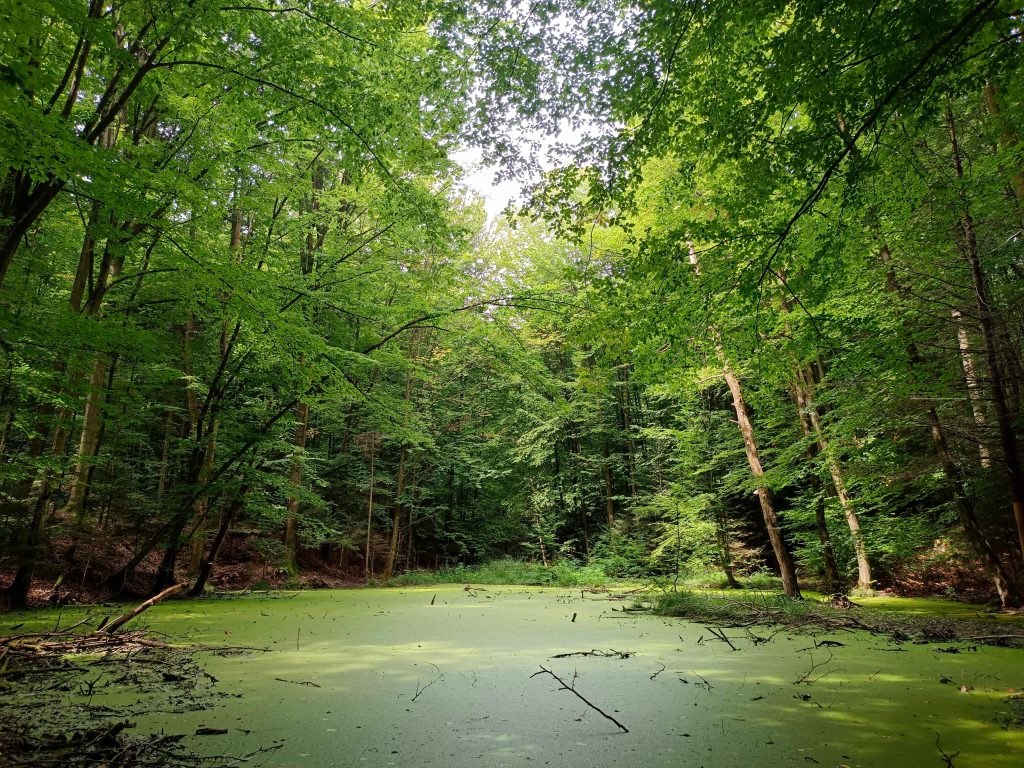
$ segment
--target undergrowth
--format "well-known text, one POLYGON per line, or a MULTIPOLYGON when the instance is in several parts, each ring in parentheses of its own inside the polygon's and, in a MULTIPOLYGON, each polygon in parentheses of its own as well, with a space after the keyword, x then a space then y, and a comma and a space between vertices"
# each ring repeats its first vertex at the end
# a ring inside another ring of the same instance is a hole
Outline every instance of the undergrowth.
POLYGON ((577 586, 604 586, 613 581, 599 565, 583 565, 569 561, 563 561, 551 566, 508 558, 476 565, 468 566, 462 564, 433 571, 413 571, 395 577, 387 582, 387 586, 414 586, 453 583, 570 587, 577 586))

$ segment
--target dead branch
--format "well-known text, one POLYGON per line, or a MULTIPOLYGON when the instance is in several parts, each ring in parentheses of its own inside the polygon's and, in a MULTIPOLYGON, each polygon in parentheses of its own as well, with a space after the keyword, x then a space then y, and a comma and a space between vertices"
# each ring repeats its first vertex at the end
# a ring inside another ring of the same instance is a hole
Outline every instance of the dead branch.
POLYGON ((417 683, 416 690, 411 700, 412 701, 416 701, 423 693, 427 688, 444 679, 444 675, 436 665, 430 663, 430 666, 432 666, 437 674, 431 681, 421 687, 418 680, 417 683))
POLYGON ((568 684, 554 672, 546 668, 541 665, 539 671, 530 676, 532 678, 542 674, 546 674, 550 676, 561 685, 560 690, 565 690, 572 693, 589 707, 597 712, 607 719, 611 721, 620 729, 627 734, 630 730, 616 719, 591 702, 578 692, 573 685, 568 684))
POLYGON ((833 654, 828 646, 824 646, 829 657, 823 661, 815 663, 812 653, 808 650, 811 662, 811 666, 808 671, 798 677, 793 684, 811 684, 821 679, 832 672, 830 669, 817 676, 812 678, 812 675, 819 669, 823 667, 827 667, 833 659, 833 654))
POLYGON ((731 641, 725 633, 723 629, 709 626, 704 627, 709 631, 719 640, 727 644, 734 652, 739 650, 731 641))
POLYGON ((290 680, 278 677, 274 677, 275 681, 283 682, 292 684, 308 686, 319 688, 322 688, 319 684, 309 681, 300 681, 290 680))
POLYGON ((555 655, 551 657, 556 659, 577 656, 612 657, 623 659, 629 659, 634 653, 630 651, 618 651, 614 649, 610 649, 606 651, 595 649, 588 651, 567 652, 555 655))
POLYGON ((941 758, 945 763, 948 768, 955 768, 953 761, 960 753, 959 750, 951 754, 946 753, 942 747, 939 733, 937 731, 936 734, 935 745, 940 754, 941 758))
POLYGON ((172 594, 184 588, 184 583, 179 583, 169 587, 153 597, 145 601, 129 612, 109 623, 102 631, 108 634, 112 634, 118 629, 151 607, 157 604, 172 594))

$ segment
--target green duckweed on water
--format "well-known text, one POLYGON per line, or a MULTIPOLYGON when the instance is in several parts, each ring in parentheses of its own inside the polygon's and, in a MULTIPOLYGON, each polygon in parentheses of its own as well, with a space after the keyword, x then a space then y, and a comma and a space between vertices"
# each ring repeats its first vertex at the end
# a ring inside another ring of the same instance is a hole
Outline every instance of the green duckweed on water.
MULTIPOLYGON (((198 728, 227 729, 225 734, 188 737, 188 746, 201 754, 241 754, 279 743, 281 747, 258 758, 266 766, 705 766, 943 766, 948 754, 957 768, 1019 767, 1024 755, 1024 731, 1011 696, 1024 686, 1024 652, 1007 648, 960 645, 958 653, 938 652, 949 645, 897 643, 865 633, 801 634, 779 629, 727 629, 728 644, 700 623, 622 611, 630 602, 578 589, 444 586, 422 588, 325 591, 168 602, 149 610, 138 622, 179 642, 266 648, 241 655, 199 657, 221 694, 206 710, 149 713, 134 718, 136 731, 194 734, 198 728), (533 677, 542 665, 572 684, 589 701, 626 725, 628 734, 545 675, 533 677), (595 650, 617 654, 555 656, 595 650)), ((57 612, 4 615, 0 633, 54 624, 57 612)), ((95 695, 94 704, 117 708, 128 695, 116 690, 95 695)), ((77 621, 86 609, 65 610, 61 622, 77 621)))

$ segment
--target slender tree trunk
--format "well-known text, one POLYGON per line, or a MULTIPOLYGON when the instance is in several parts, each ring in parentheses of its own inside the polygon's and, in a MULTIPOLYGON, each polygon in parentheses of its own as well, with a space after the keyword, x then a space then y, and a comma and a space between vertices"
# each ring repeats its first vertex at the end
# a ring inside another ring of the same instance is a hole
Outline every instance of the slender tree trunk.
POLYGON ((368 495, 367 518, 365 550, 364 563, 364 575, 367 579, 372 577, 372 564, 371 553, 373 509, 375 477, 375 457, 376 447, 375 442, 371 442, 370 463, 370 473, 368 495))
MULTIPOLYGON (((290 486, 295 492, 301 487, 302 473, 302 462, 305 451, 309 419, 309 403, 301 402, 297 409, 297 421, 294 440, 295 452, 289 477, 290 486)), ((294 575, 298 573, 297 553, 298 547, 298 521, 299 501, 296 492, 288 498, 286 506, 288 513, 285 523, 284 537, 285 567, 290 574, 294 575)), ((304 277, 314 272, 316 255, 322 244, 327 231, 320 222, 314 222, 313 226, 308 226, 305 242, 300 254, 300 274, 304 277)), ((324 187, 324 172, 321 166, 315 166, 312 175, 312 188, 310 198, 310 211, 315 214, 320 210, 319 196, 324 187)), ((305 356, 301 354, 299 364, 301 368, 305 363, 305 356)))
MULTIPOLYGON (((980 524, 972 501, 966 491, 960 471, 949 449, 943 425, 935 407, 929 406, 926 416, 931 436, 939 462, 948 483, 961 526, 968 540, 979 556, 983 567, 993 582, 1003 608, 1012 608, 1024 604, 1024 594, 1013 578, 1003 559, 980 524)), ((888 245, 883 242, 878 254, 886 272, 887 290, 897 296, 901 293, 888 245)), ((908 358, 912 368, 921 368, 921 356, 912 339, 906 346, 908 358)))
POLYGON ((992 580, 1003 608, 1013 608, 1024 605, 1024 594, 1013 578, 1000 555, 979 523, 972 504, 965 490, 957 468, 949 449, 937 412, 934 407, 929 409, 928 415, 932 436, 943 470, 953 487, 953 496, 959 519, 969 541, 980 556, 982 565, 992 580))
POLYGON ((732 395, 734 408, 744 444, 749 466, 758 484, 757 492, 763 517, 772 547, 778 561, 785 594, 792 597, 801 597, 796 575, 795 563, 782 535, 772 491, 763 481, 764 471, 760 459, 755 433, 747 412, 747 408, 738 379, 732 370, 719 346, 721 361, 723 365, 726 381, 732 395))
POLYGON ((106 353, 98 353, 95 358, 90 376, 79 445, 67 504, 64 509, 64 516, 81 524, 85 518, 85 500, 87 492, 90 469, 99 449, 102 420, 104 386, 106 382, 108 359, 106 353))
MULTIPOLYGON (((813 490, 815 494, 815 520, 818 537, 822 549, 823 571, 823 590, 827 595, 836 593, 839 582, 838 569, 825 513, 825 503, 821 481, 815 472, 811 477, 813 490)), ((803 378, 799 366, 796 366, 793 380, 793 390, 799 413, 802 432, 807 439, 814 435, 814 429, 808 414, 807 396, 803 386, 803 378)), ((807 450, 808 458, 813 464, 819 449, 818 441, 808 442, 807 450)))
POLYGON ((419 471, 413 477, 412 483, 414 490, 413 502, 409 505, 408 514, 406 545, 405 567, 407 571, 414 569, 413 560, 413 551, 415 512, 420 500, 419 481, 420 483, 419 471))
MULTIPOLYGON (((982 264, 973 221, 968 205, 965 191, 961 185, 960 196, 962 204, 961 228, 962 232, 962 247, 971 268, 975 298, 989 370, 990 395, 995 408, 1003 455, 1002 460, 1007 474, 1011 505, 1018 536, 1020 552, 1024 557, 1024 475, 1020 464, 1016 430, 1006 398, 998 352, 993 309, 982 264)), ((964 175, 955 122, 951 108, 947 105, 946 120, 951 140, 951 152, 954 169, 958 178, 962 179, 964 175)))
POLYGON ((157 503, 162 507, 162 502, 165 494, 168 471, 171 438, 173 423, 173 412, 168 409, 166 420, 165 430, 158 481, 157 492, 157 503))
MULTIPOLYGON (((717 505, 714 512, 715 532, 716 542, 718 549, 720 567, 730 588, 737 589, 742 588, 742 584, 736 579, 735 574, 731 548, 732 540, 729 529, 728 520, 724 512, 717 505)), ((678 574, 678 563, 677 565, 677 576, 678 574)))
POLYGON ((814 400, 814 392, 810 377, 806 377, 801 383, 805 389, 804 396, 806 412, 811 424, 820 453, 824 456, 838 499, 848 525, 853 543, 858 569, 858 579, 857 588, 864 591, 871 590, 873 580, 870 562, 867 556, 858 516, 852 498, 848 492, 839 462, 831 452, 829 443, 825 435, 818 410, 814 400))
POLYGON ((958 344, 965 379, 965 383, 977 433, 979 460, 981 467, 986 468, 991 467, 991 457, 987 442, 987 419, 984 408, 983 394, 980 389, 968 332, 963 322, 962 314, 959 310, 953 309, 952 316, 957 328, 958 344))
POLYGON ((200 568, 195 582, 189 593, 190 596, 195 597, 202 595, 206 584, 213 571, 218 555, 230 529, 232 523, 237 517, 243 507, 248 490, 248 486, 243 486, 233 501, 222 511, 218 529, 210 545, 209 551, 200 568))
POLYGON ((400 540, 401 520, 403 508, 400 499, 405 489, 406 464, 407 452, 404 447, 400 453, 399 465, 393 511, 391 537, 389 550, 385 568, 382 578, 385 582, 392 578, 400 540))
MULTIPOLYGON (((208 517, 209 497, 204 493, 197 500, 195 504, 195 529, 191 543, 192 549, 188 569, 189 575, 196 575, 201 567, 204 543, 204 537, 201 533, 206 527, 206 521, 208 517)), ((218 423, 215 419, 211 426, 199 480, 199 484, 206 484, 211 476, 214 465, 217 447, 217 435, 218 423)))
MULTIPOLYGON (((154 595, 176 582, 176 565, 178 556, 187 542, 185 531, 190 519, 194 521, 192 535, 194 537, 206 518, 210 501, 208 495, 204 492, 197 497, 189 509, 184 510, 174 517, 167 539, 169 542, 163 554, 151 591, 154 595)), ((216 450, 217 421, 214 420, 206 437, 205 445, 200 453, 197 446, 193 452, 192 462, 193 467, 189 473, 189 485, 205 486, 209 482, 213 469, 216 450), (198 459, 198 468, 194 466, 198 459)))
POLYGON ((298 542, 298 530, 297 519, 299 508, 298 490, 301 486, 303 465, 303 456, 306 444, 309 413, 309 405, 303 401, 297 407, 294 441, 295 452, 293 457, 289 480, 293 492, 287 501, 287 508, 288 516, 285 523, 284 541, 285 549, 285 568, 293 575, 298 572, 297 556, 298 542))
POLYGON ((619 390, 619 402, 622 413, 627 455, 627 466, 630 484, 630 493, 633 498, 637 498, 637 485, 635 451, 635 446, 632 434, 632 424, 631 407, 632 399, 630 391, 629 372, 629 367, 626 363, 622 368, 622 381, 619 390))
POLYGON ((615 515, 615 510, 614 495, 610 462, 610 455, 607 440, 605 440, 602 446, 603 454, 603 460, 602 465, 603 469, 604 491, 607 524, 610 538, 614 535, 615 515))
MULTIPOLYGON (((716 352, 730 391, 749 466, 757 484, 757 493, 767 533, 780 570, 785 594, 797 598, 801 596, 796 574, 796 567, 791 553, 782 535, 773 494, 767 484, 763 482, 764 470, 760 460, 759 450, 754 429, 749 417, 747 406, 740 383, 726 355, 716 328, 711 328, 715 341, 716 352)), ((688 242, 690 263, 699 276, 700 270, 695 248, 688 242)))

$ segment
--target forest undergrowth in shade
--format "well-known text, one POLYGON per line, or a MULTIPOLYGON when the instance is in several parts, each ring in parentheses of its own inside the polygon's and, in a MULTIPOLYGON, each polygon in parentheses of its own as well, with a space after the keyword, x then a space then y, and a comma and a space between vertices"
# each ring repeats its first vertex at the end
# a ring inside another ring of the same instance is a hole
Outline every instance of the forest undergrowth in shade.
POLYGON ((15 0, 0 11, 0 581, 7 607, 156 594, 179 582, 194 597, 218 589, 471 581, 484 572, 500 583, 597 584, 620 578, 731 587, 761 579, 784 592, 940 594, 1016 609, 1024 603, 1024 91, 1020 7, 995 0, 704 3, 618 0, 226 3, 221 0, 15 0), (528 189, 506 215, 491 219, 454 158, 468 146, 528 189))

